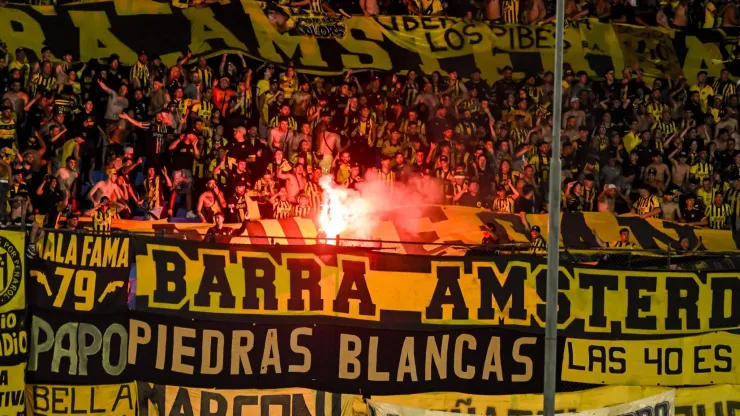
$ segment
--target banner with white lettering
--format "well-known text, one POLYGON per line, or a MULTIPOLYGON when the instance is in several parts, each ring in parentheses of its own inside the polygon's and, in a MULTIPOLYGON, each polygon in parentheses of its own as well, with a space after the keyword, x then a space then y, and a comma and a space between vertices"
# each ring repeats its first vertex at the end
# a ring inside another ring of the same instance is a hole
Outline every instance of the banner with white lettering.
POLYGON ((36 384, 116 384, 133 381, 127 374, 128 326, 128 314, 99 314, 67 312, 63 313, 55 310, 36 308, 31 310, 28 382, 36 384))
POLYGON ((68 415, 91 416, 95 415, 116 416, 135 416, 137 409, 137 391, 136 382, 122 384, 82 386, 62 385, 44 385, 30 384, 26 386, 26 393, 28 400, 27 406, 32 415, 68 415))
MULTIPOLYGON (((603 408, 585 410, 575 413, 559 413, 560 416, 598 416, 641 415, 664 416, 675 416, 675 390, 671 390, 660 394, 631 402, 603 408)), ((422 409, 404 406, 373 400, 368 400, 368 405, 373 416, 448 416, 459 415, 459 413, 422 409)))
POLYGON ((139 395, 139 416, 174 415, 211 416, 271 416, 275 415, 290 416, 356 416, 353 407, 357 404, 364 408, 361 396, 349 394, 328 393, 321 391, 297 388, 246 390, 204 389, 174 386, 157 385, 144 382, 137 382, 139 395))
POLYGON ((32 306, 84 312, 109 313, 121 312, 127 310, 127 297, 128 281, 131 262, 129 236, 110 236, 58 231, 49 231, 38 243, 38 257, 30 262, 29 301, 32 306))
MULTIPOLYGON (((403 331, 318 324, 259 324, 243 322, 222 322, 186 319, 132 311, 130 323, 128 359, 129 374, 136 379, 161 384, 176 382, 180 385, 237 389, 301 387, 341 393, 398 394, 445 390, 493 394, 537 392, 542 390, 544 342, 543 337, 494 328, 446 329, 440 328, 434 331, 403 331)), ((562 341, 558 348, 562 354, 562 341)))

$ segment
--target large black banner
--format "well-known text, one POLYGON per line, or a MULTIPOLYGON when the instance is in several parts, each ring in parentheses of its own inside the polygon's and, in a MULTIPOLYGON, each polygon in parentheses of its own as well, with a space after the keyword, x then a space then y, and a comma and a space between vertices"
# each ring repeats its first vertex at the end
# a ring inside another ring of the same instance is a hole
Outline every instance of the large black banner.
MULTIPOLYGON (((37 53, 47 45, 57 57, 68 49, 84 63, 91 58, 104 59, 116 52, 127 66, 136 62, 137 50, 159 54, 170 66, 189 49, 196 55, 214 56, 226 51, 240 51, 254 58, 283 64, 294 63, 299 71, 340 75, 345 69, 413 70, 426 72, 458 70, 465 77, 475 68, 481 69, 484 78, 492 81, 500 77, 498 71, 506 65, 512 65, 516 70, 537 73, 552 68, 554 26, 494 25, 446 17, 389 16, 373 17, 355 16, 348 19, 302 18, 273 7, 264 9, 255 0, 233 1, 204 8, 178 9, 167 4, 148 1, 99 2, 46 9, 17 6, 4 8, 0 16, 0 39, 7 43, 11 52, 18 47, 26 47, 37 53), (305 22, 324 22, 317 25, 305 22)), ((607 69, 629 67, 639 64, 648 78, 665 76, 666 71, 675 74, 682 71, 690 78, 703 68, 715 77, 725 67, 734 75, 740 75, 731 36, 737 36, 736 30, 685 32, 583 20, 570 25, 565 34, 565 61, 575 70, 585 70, 590 75, 602 76, 607 69)))
POLYGON ((127 374, 128 328, 128 314, 97 314, 65 312, 35 308, 31 310, 30 338, 27 382, 38 384, 118 384, 132 381, 127 374))
MULTIPOLYGON (((229 323, 184 319, 132 312, 129 337, 129 374, 136 379, 160 384, 177 383, 183 386, 251 389, 302 387, 344 393, 383 394, 402 394, 432 391, 456 391, 480 394, 534 393, 543 390, 543 374, 544 338, 499 329, 485 328, 465 329, 439 329, 433 332, 420 332, 346 327, 318 324, 314 325, 229 323)), ((563 342, 557 347, 562 357, 563 342)))
POLYGON ((30 306, 45 308, 52 308, 73 311, 103 313, 113 313, 127 310, 128 282, 132 257, 130 238, 125 236, 110 236, 51 231, 45 234, 38 244, 38 257, 30 263, 30 276, 28 288, 30 306))

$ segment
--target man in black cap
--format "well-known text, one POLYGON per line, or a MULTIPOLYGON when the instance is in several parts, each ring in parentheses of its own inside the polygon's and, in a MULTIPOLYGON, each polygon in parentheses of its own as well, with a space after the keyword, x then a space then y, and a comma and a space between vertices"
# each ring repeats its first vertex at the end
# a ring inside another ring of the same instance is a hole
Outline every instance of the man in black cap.
POLYGON ((508 93, 516 91, 517 87, 517 83, 513 79, 513 69, 510 65, 506 65, 501 69, 500 74, 502 75, 502 79, 500 79, 494 83, 492 88, 495 96, 491 98, 493 98, 495 102, 503 101, 506 97, 508 93))
POLYGON ((686 206, 682 210, 682 215, 684 222, 688 225, 696 225, 702 220, 704 216, 702 211, 701 211, 696 203, 696 196, 693 194, 686 194, 684 198, 686 206))
POLYGON ((655 188, 646 184, 642 184, 639 189, 639 198, 633 205, 632 212, 639 214, 640 218, 649 218, 657 216, 661 213, 660 202, 657 197, 655 188))
POLYGON ((214 214, 215 225, 214 225, 207 230, 204 242, 216 242, 227 243, 229 239, 223 237, 238 236, 243 234, 246 229, 248 223, 248 219, 245 219, 239 229, 224 226, 225 217, 223 213, 219 211, 214 214))
POLYGON ((469 81, 465 82, 465 85, 468 90, 471 90, 475 88, 478 90, 480 100, 481 99, 488 99, 490 92, 490 88, 485 81, 481 79, 481 73, 478 68, 474 68, 471 74, 469 81))
MULTIPOLYGON (((530 254, 535 255, 547 255, 547 242, 541 234, 540 226, 535 225, 530 228, 530 254)), ((528 222, 524 224, 528 226, 528 222)))

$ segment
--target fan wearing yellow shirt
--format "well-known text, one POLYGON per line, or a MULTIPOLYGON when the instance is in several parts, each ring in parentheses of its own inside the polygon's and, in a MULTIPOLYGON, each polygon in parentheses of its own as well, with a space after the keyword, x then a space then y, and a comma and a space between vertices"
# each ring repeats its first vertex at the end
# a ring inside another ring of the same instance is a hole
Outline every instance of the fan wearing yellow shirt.
POLYGON ((714 196, 713 203, 706 208, 704 217, 700 223, 702 225, 709 225, 710 228, 718 230, 727 229, 731 222, 729 221, 731 214, 730 206, 723 202, 722 193, 718 192, 714 196))
POLYGON ((707 71, 701 70, 697 75, 697 84, 690 87, 690 91, 695 91, 699 92, 701 110, 705 113, 707 112, 708 104, 708 98, 713 95, 714 95, 714 91, 712 87, 706 83, 707 75, 707 71))
POLYGON ((637 213, 643 219, 658 216, 661 212, 659 200, 655 194, 656 190, 651 186, 644 184, 640 186, 639 191, 640 198, 635 202, 632 209, 632 213, 637 213))

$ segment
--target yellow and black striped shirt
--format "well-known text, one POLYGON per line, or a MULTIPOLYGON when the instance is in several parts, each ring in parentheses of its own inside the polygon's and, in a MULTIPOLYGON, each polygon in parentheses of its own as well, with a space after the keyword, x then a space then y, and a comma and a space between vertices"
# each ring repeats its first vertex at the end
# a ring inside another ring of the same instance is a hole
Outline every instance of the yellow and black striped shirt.
POLYGON ((718 79, 714 84, 713 89, 716 97, 720 97, 723 102, 727 102, 730 96, 736 93, 736 88, 732 81, 729 80, 724 82, 718 79))
POLYGON ((196 68, 197 71, 199 75, 201 81, 201 85, 203 85, 206 87, 212 87, 213 75, 212 71, 209 66, 208 68, 207 65, 204 69, 196 68))
POLYGON ((534 166, 536 172, 540 182, 547 181, 549 177, 549 173, 551 160, 551 156, 545 156, 538 154, 529 159, 528 163, 534 166))
POLYGON ((305 192, 309 199, 309 204, 311 208, 317 211, 321 209, 322 203, 323 188, 317 183, 313 182, 308 182, 305 188, 305 192))
POLYGON ((197 112, 197 116, 205 120, 210 120, 212 116, 215 105, 212 102, 204 100, 202 100, 193 105, 192 110, 197 112))
POLYGON ((511 196, 507 196, 503 198, 494 198, 492 206, 494 212, 510 214, 514 213, 514 209, 515 201, 511 196))
POLYGON ((740 191, 734 188, 730 188, 725 191, 724 196, 724 202, 730 206, 730 211, 733 217, 738 217, 738 209, 740 208, 740 204, 737 203, 740 201, 740 191))
POLYGON ((291 202, 284 200, 276 200, 273 204, 273 219, 283 219, 290 218, 293 208, 291 202))
POLYGON ((660 203, 657 197, 653 195, 646 197, 641 197, 633 204, 636 209, 638 214, 647 214, 655 209, 660 207, 660 203))
POLYGON ((710 228, 715 229, 725 229, 728 224, 727 219, 731 217, 732 214, 730 206, 724 203, 719 206, 712 204, 706 208, 705 212, 705 216, 707 219, 710 228))
POLYGON ((584 211, 587 212, 592 212, 596 211, 596 202, 598 193, 595 188, 587 189, 584 187, 583 191, 584 211))
POLYGON ((8 142, 11 140, 15 141, 16 137, 16 133, 17 129, 15 120, 12 118, 9 120, 4 120, 0 117, 0 141, 4 142, 8 142))
POLYGON ((396 182, 395 172, 391 171, 390 171, 386 173, 381 170, 379 171, 378 172, 378 177, 379 181, 385 185, 386 185, 387 189, 392 192, 394 188, 395 180, 396 182))
POLYGON ((303 206, 299 205, 295 205, 293 208, 293 217, 302 218, 310 218, 311 216, 312 210, 310 206, 309 205, 303 206))
POLYGON ((660 120, 662 116, 664 110, 669 109, 666 105, 660 102, 656 101, 651 101, 646 107, 648 114, 652 115, 655 120, 660 120))
POLYGON ((514 152, 518 151, 520 145, 524 143, 527 138, 528 131, 526 129, 522 129, 515 127, 510 131, 510 137, 512 142, 513 150, 514 152))
POLYGON ((545 239, 540 235, 531 243, 530 249, 530 253, 534 255, 543 255, 547 253, 547 244, 545 239))
MULTIPOLYGON (((662 120, 658 120, 652 125, 651 130, 659 130, 666 134, 666 138, 675 133, 677 129, 676 124, 674 121, 665 122, 661 119, 662 120)), ((661 145, 662 148, 662 142, 661 145)))
POLYGON ((503 19, 506 24, 519 24, 520 6, 520 0, 503 0, 501 3, 501 15, 503 19))
POLYGON ((116 216, 116 208, 108 208, 106 211, 97 210, 92 214, 93 226, 93 230, 97 232, 110 232, 112 223, 112 221, 116 216))
POLYGON ((707 162, 697 161, 690 169, 690 174, 695 177, 699 179, 700 181, 711 176, 713 172, 713 166, 707 162))
POLYGON ((45 77, 40 74, 34 74, 31 78, 31 90, 32 90, 30 95, 35 95, 36 92, 41 92, 43 93, 54 90, 56 86, 56 80, 53 76, 45 77))
POLYGON ((137 61, 136 64, 131 67, 130 72, 130 79, 133 83, 134 78, 138 80, 140 84, 140 88, 144 88, 147 86, 149 77, 149 69, 146 65, 141 63, 142 62, 137 61))
MULTIPOLYGON (((288 116, 287 119, 288 123, 288 127, 290 130, 297 131, 298 127, 296 120, 291 116, 288 116)), ((273 128, 278 127, 280 120, 283 116, 277 115, 279 116, 275 116, 270 120, 269 127, 273 128)))

